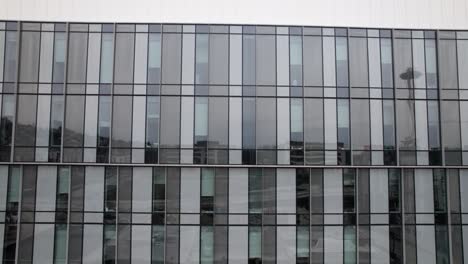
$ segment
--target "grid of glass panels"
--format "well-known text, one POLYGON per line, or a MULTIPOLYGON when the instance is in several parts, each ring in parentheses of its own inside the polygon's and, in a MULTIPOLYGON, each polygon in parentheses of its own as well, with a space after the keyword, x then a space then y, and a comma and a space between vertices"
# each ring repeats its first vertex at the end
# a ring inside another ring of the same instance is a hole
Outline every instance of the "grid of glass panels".
POLYGON ((468 165, 468 103, 468 80, 464 73, 468 67, 468 31, 401 30, 344 28, 217 25, 49 23, 0 22, 0 160, 7 162, 60 162, 177 164, 255 164, 332 165, 468 165))
POLYGON ((2 165, 0 171, 0 256, 2 263, 427 263, 468 263, 467 241, 468 237, 468 169, 361 169, 255 168, 165 167, 2 165))

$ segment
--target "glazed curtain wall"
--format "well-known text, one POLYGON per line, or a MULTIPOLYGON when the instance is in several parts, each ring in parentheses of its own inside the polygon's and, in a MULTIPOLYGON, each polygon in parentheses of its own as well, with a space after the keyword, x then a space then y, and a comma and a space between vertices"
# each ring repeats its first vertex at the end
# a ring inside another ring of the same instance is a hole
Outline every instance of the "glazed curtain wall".
POLYGON ((468 205, 468 169, 357 169, 213 168, 64 166, 0 165, 0 249, 0 258, 5 263, 62 263, 170 263, 419 263, 468 263, 468 205))
POLYGON ((0 89, 1 95, 0 160, 7 162, 57 162, 193 164, 283 164, 306 165, 468 165, 468 102, 468 32, 361 29, 305 27, 133 24, 99 24, 0 22, 0 89))

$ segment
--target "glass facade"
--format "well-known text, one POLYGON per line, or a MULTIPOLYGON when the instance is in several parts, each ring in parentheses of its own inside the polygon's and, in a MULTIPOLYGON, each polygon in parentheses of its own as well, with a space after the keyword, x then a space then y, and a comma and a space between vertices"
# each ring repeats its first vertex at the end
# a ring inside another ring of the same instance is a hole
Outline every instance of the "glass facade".
POLYGON ((0 263, 325 263, 468 263, 468 172, 468 41, 468 31, 416 30, 228 25, 44 23, 0 21, 0 263))

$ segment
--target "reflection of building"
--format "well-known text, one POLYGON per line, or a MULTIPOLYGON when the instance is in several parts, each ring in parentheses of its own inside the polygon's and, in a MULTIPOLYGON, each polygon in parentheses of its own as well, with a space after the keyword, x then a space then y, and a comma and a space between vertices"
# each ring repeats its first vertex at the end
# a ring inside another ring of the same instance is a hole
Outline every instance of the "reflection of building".
POLYGON ((0 263, 201 263, 205 264, 226 263, 468 263, 466 218, 467 156, 464 150, 468 137, 468 77, 468 37, 464 3, 457 0, 439 11, 426 3, 377 6, 354 0, 355 13, 345 0, 328 6, 301 0, 293 5, 273 1, 237 2, 233 8, 229 2, 199 1, 194 5, 189 2, 141 0, 131 4, 115 1, 101 12, 102 1, 94 1, 92 10, 86 10, 86 1, 79 6, 45 1, 40 5, 23 0, 6 2, 0 13, 0 263))

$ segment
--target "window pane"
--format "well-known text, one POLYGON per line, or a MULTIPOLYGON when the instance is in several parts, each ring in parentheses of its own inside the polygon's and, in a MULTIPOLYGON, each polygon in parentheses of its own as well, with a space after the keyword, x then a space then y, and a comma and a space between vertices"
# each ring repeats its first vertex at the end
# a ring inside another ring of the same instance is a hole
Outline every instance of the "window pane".
POLYGON ((323 81, 322 66, 323 68, 322 59, 322 37, 303 36, 303 49, 304 85, 309 86, 323 86, 323 81))
POLYGON ((54 54, 53 75, 53 82, 56 83, 62 83, 64 80, 65 66, 64 68, 66 53, 66 38, 65 33, 55 33, 54 54))
POLYGON ((293 86, 301 86, 302 84, 302 37, 298 36, 290 36, 290 85, 293 86))
POLYGON ((148 83, 159 83, 160 81, 161 69, 161 35, 152 33, 149 35, 148 58, 148 83))
POLYGON ((70 33, 69 38, 68 64, 67 68, 67 72, 68 82, 73 83, 84 83, 86 76, 86 59, 88 40, 88 34, 84 33, 70 33))
POLYGON ((39 54, 40 32, 22 32, 21 41, 21 46, 20 77, 20 82, 37 82, 38 77, 39 65, 39 54))
POLYGON ((368 74, 367 70, 368 68, 367 64, 368 62, 367 57, 368 59, 367 48, 367 40, 364 38, 349 38, 349 58, 350 62, 349 62, 352 67, 350 67, 350 80, 351 86, 356 87, 368 87, 368 74))
POLYGON ((395 63, 395 84, 396 88, 414 88, 413 80, 416 75, 413 71, 412 59, 411 40, 409 39, 394 39, 395 63))
POLYGON ((165 65, 162 69, 162 83, 167 84, 179 84, 181 80, 181 34, 163 34, 162 46, 164 49, 162 52, 162 65, 165 65))
POLYGON ((336 40, 336 64, 337 86, 348 86, 348 50, 347 39, 343 37, 337 37, 336 40))
POLYGON ((209 72, 210 84, 228 84, 228 35, 222 34, 210 34, 209 53, 209 72))
POLYGON ((114 38, 113 34, 109 33, 103 33, 102 35, 101 48, 101 60, 100 79, 100 83, 111 83, 113 77, 112 72, 113 74, 113 68, 114 38))
POLYGON ((258 35, 256 38, 256 81, 257 85, 270 85, 275 84, 276 80, 276 62, 275 37, 266 35, 258 35))
POLYGON ((134 54, 134 48, 135 38, 134 34, 128 33, 117 33, 115 37, 116 38, 115 51, 115 63, 114 68, 115 74, 114 83, 129 83, 133 82, 133 76, 134 54))

